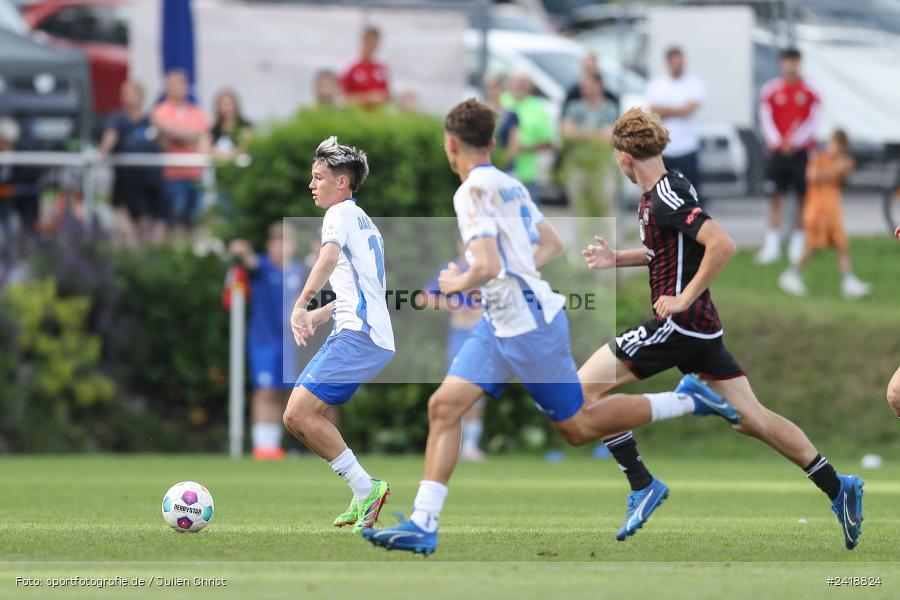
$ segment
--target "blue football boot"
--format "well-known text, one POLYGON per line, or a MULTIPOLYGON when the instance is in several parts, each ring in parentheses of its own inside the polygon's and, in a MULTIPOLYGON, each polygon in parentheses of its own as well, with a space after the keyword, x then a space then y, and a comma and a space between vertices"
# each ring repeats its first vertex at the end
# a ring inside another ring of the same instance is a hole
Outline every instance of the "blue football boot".
POLYGON ((862 501, 864 480, 854 475, 843 476, 839 475, 841 486, 839 494, 832 503, 832 507, 842 528, 846 548, 850 550, 854 549, 858 543, 861 535, 861 524, 863 520, 862 501))
POLYGON ((437 549, 437 532, 426 532, 409 519, 394 527, 382 530, 371 528, 362 530, 362 536, 375 545, 383 547, 389 550, 400 550, 427 555, 431 554, 437 549))
POLYGON ((669 488, 660 480, 653 478, 652 482, 643 489, 633 491, 628 495, 626 517, 616 536, 617 541, 625 541, 627 537, 635 534, 637 530, 641 528, 656 508, 660 506, 669 494, 669 488))
POLYGON ((739 424, 742 418, 733 405, 714 391, 696 375, 690 374, 684 376, 676 388, 674 392, 690 396, 695 404, 693 414, 699 416, 717 415, 722 417, 732 424, 739 424))

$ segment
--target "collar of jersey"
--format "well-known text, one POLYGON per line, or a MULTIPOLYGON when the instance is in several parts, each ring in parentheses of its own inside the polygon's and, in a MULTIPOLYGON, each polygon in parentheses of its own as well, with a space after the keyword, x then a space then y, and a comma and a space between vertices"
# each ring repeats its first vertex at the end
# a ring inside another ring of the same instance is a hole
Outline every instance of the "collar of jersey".
POLYGON ((470 170, 470 172, 475 170, 475 169, 487 167, 491 167, 495 166, 490 163, 483 163, 475 166, 470 170))
POLYGON ((353 196, 346 198, 340 202, 350 201, 354 203, 358 202, 357 201, 353 196))

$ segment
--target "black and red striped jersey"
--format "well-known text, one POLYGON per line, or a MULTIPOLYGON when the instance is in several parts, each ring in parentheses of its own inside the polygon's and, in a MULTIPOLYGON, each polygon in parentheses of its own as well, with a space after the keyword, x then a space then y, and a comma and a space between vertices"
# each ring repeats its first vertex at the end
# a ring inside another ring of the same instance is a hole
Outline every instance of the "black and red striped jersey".
MULTIPOLYGON (((649 259, 649 280, 651 291, 651 306, 661 295, 678 296, 697 273, 705 251, 704 246, 695 240, 702 224, 711 217, 699 206, 695 188, 681 173, 674 171, 663 176, 653 189, 643 194, 638 207, 640 235, 649 259)), ((670 317, 676 329, 684 334, 699 337, 715 337, 722 334, 722 326, 708 288, 697 299, 687 311, 670 317)))

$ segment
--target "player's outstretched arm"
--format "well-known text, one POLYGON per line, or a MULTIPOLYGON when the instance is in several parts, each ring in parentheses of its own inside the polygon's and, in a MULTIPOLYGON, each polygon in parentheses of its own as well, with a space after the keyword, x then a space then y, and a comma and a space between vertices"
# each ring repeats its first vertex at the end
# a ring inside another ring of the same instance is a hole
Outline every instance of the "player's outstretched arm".
POLYGON ((595 236, 595 243, 588 245, 582 253, 586 260, 588 267, 595 270, 600 270, 619 267, 646 266, 650 263, 646 253, 643 249, 636 249, 621 251, 615 251, 603 237, 595 236))
POLYGON ((704 255, 697 272, 688 285, 684 288, 679 296, 660 296, 654 305, 654 309, 661 319, 665 319, 672 315, 680 313, 688 309, 699 296, 710 286, 733 255, 735 251, 734 242, 721 226, 712 219, 708 219, 701 226, 696 237, 697 242, 705 247, 704 255))
POLYGON ((535 246, 534 257, 535 264, 538 269, 542 267, 554 256, 560 253, 564 248, 564 244, 558 232, 553 225, 545 219, 537 225, 537 229, 539 236, 535 246))
POLYGON ((341 249, 336 243, 327 242, 322 246, 317 260, 310 272, 303 289, 295 304, 291 317, 291 327, 296 343, 301 346, 306 346, 306 339, 314 334, 315 325, 307 308, 309 304, 331 275, 337 264, 341 249))

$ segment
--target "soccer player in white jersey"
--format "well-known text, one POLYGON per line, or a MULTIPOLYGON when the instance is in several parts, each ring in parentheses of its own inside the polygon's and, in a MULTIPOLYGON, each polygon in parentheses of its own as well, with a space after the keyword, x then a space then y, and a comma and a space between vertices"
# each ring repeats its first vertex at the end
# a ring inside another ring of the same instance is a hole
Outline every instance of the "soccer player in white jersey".
POLYGON ((734 410, 724 399, 713 408, 701 394, 668 392, 646 396, 612 397, 586 407, 572 354, 563 297, 553 291, 537 270, 564 248, 560 236, 535 205, 523 184, 490 164, 496 116, 489 107, 471 98, 455 107, 446 117, 444 146, 451 168, 463 181, 453 199, 460 232, 467 247, 468 272, 451 265, 438 277, 442 294, 449 294, 481 288, 486 313, 460 349, 441 385, 429 400, 429 434, 426 447, 425 470, 409 521, 387 530, 365 529, 361 534, 372 543, 386 548, 431 554, 437 547, 437 523, 448 491, 447 486, 459 454, 462 414, 485 393, 497 398, 512 378, 520 379, 538 406, 564 438, 572 444, 585 444, 648 422, 682 415, 687 412, 724 415, 734 410))
POLYGON ((394 338, 385 298, 384 243, 378 228, 358 205, 354 195, 369 173, 365 152, 339 143, 336 137, 330 137, 319 145, 315 154, 309 188, 316 206, 325 210, 321 236, 323 246, 292 312, 291 325, 296 342, 304 346, 317 327, 334 317, 333 332, 299 376, 284 414, 285 427, 313 451, 328 462, 334 471, 348 483, 354 495, 349 508, 335 519, 334 526, 352 526, 356 532, 373 526, 390 492, 387 482, 371 478, 348 447, 335 427, 324 415, 329 406, 346 403, 362 383, 377 375, 394 356, 394 338), (311 311, 306 309, 327 280, 337 296, 332 303, 311 311))

